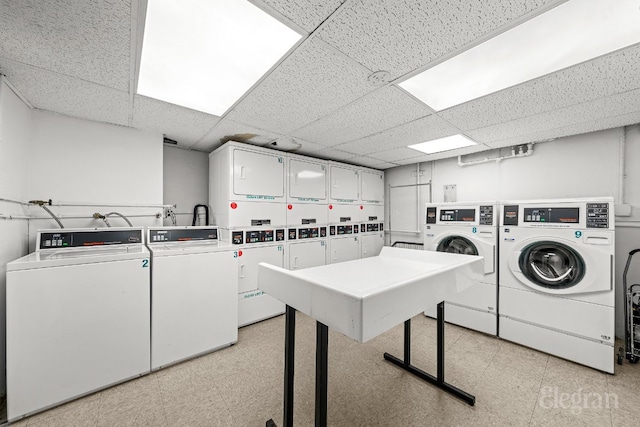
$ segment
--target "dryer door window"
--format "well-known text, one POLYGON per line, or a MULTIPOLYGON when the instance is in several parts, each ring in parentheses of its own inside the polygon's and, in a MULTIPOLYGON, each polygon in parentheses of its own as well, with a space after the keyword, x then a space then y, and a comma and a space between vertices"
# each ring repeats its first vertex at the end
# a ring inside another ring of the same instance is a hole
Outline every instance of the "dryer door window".
POLYGON ((540 286, 551 289, 565 289, 577 285, 584 276, 585 272, 585 264, 583 259, 575 250, 568 246, 559 242, 541 241, 529 245, 521 252, 519 260, 519 265, 522 272, 527 279, 540 286))
POLYGON ((461 254, 470 255, 479 255, 478 250, 476 246, 468 239, 464 237, 460 236, 448 236, 439 243, 436 249, 439 252, 444 252, 461 254))

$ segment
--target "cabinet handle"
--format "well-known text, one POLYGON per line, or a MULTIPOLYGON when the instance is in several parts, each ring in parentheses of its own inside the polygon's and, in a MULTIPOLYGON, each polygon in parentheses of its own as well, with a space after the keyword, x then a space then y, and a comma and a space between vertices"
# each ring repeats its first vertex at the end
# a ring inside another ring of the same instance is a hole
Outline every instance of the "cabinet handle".
POLYGON ((241 166, 240 169, 240 179, 246 179, 245 176, 245 170, 244 166, 241 166))
POLYGON ((245 265, 240 265, 240 269, 239 276, 240 278, 244 278, 245 277, 244 274, 244 269, 245 265))
POLYGON ((296 255, 294 258, 294 268, 298 268, 297 264, 297 260, 298 258, 296 255))

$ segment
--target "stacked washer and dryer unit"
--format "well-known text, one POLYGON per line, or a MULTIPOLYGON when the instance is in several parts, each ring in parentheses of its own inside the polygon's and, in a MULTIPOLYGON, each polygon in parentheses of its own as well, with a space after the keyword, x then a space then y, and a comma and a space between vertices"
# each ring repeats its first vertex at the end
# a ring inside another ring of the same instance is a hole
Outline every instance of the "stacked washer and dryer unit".
POLYGON ((382 224, 384 211, 383 202, 384 195, 383 172, 269 149, 248 144, 229 141, 209 155, 210 177, 210 202, 215 223, 219 228, 220 238, 231 243, 238 252, 238 309, 239 327, 284 313, 284 305, 257 289, 258 262, 263 262, 289 269, 304 268, 361 258, 362 249, 358 233, 366 214, 377 222, 377 234, 371 232, 371 242, 365 248, 368 256, 377 255, 384 241, 382 224), (362 202, 360 174, 364 171, 376 177, 375 186, 368 182, 364 184, 368 198, 362 202))
POLYGON ((500 287, 499 291, 500 337, 539 350, 610 373, 614 373, 614 314, 615 310, 614 261, 614 198, 527 201, 507 201, 501 203, 500 242, 500 287))
MULTIPOLYGON (((445 321, 492 335, 497 335, 497 282, 498 204, 494 201, 488 202, 426 204, 426 218, 424 248, 426 250, 482 256, 484 260, 484 278, 464 292, 458 294, 452 299, 445 301, 445 321)), ((436 306, 425 309, 425 314, 431 317, 436 317, 436 306)))

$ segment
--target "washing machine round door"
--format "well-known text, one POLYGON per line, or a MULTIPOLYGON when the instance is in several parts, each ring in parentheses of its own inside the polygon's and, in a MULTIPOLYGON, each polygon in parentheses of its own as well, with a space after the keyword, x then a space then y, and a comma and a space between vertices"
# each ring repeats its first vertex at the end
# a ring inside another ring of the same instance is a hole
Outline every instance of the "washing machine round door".
POLYGON ((437 245, 436 251, 440 252, 444 252, 460 254, 471 255, 478 255, 478 250, 476 246, 470 240, 466 238, 461 236, 453 235, 445 238, 437 245))
POLYGON ((585 272, 585 263, 582 257, 572 248, 560 242, 546 241, 540 241, 526 246, 522 251, 519 258, 519 266, 521 271, 527 279, 539 286, 550 289, 565 289, 570 288, 578 284, 584 276, 585 272))

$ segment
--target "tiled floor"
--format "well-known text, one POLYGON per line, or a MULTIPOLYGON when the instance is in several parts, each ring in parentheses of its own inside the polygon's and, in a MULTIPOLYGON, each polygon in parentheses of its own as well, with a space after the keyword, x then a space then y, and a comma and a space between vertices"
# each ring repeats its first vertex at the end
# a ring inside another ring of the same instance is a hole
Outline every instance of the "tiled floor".
MULTIPOLYGON (((364 344, 358 344, 338 333, 329 332, 329 426, 440 426, 494 425, 529 426, 547 425, 624 426, 640 426, 640 365, 616 366, 616 375, 609 375, 501 340, 447 324, 446 333, 446 381, 476 395, 476 405, 471 407, 384 361, 382 355, 386 351, 402 357, 402 325, 364 344)), ((263 426, 269 418, 282 425, 282 408, 284 316, 242 328, 236 345, 140 378, 22 420, 12 425, 21 427, 66 426, 263 426)), ((315 358, 315 323, 308 316, 297 314, 295 426, 313 426, 315 358)), ((412 362, 428 372, 435 372, 435 321, 420 315, 413 319, 413 347, 412 362)))

